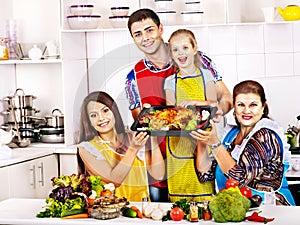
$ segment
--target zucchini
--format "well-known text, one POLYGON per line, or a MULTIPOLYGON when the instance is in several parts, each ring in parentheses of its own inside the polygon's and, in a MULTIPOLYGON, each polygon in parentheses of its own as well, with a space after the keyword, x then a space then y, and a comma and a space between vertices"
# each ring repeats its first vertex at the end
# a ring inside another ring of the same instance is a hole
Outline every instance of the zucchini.
POLYGON ((137 212, 135 210, 128 207, 126 207, 122 209, 122 215, 126 217, 134 218, 137 217, 137 212))
POLYGON ((63 210, 61 213, 61 217, 64 217, 72 215, 77 214, 85 213, 86 211, 86 209, 84 208, 79 208, 81 209, 77 209, 63 210))

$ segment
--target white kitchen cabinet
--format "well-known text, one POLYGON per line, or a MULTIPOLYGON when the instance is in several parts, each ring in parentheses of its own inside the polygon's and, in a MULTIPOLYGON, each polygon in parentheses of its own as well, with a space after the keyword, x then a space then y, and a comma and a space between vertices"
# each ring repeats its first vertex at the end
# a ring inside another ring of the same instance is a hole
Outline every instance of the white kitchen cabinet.
POLYGON ((58 177, 58 164, 57 155, 54 154, 43 157, 31 160, 13 165, 6 167, 8 169, 9 183, 9 198, 17 198, 19 197, 24 198, 46 198, 53 187, 51 181, 51 177, 58 177))
POLYGON ((0 201, 4 200, 5 199, 9 198, 9 183, 8 168, 6 167, 2 167, 4 168, 0 168, 0 176, 1 180, 0 191, 0 201))

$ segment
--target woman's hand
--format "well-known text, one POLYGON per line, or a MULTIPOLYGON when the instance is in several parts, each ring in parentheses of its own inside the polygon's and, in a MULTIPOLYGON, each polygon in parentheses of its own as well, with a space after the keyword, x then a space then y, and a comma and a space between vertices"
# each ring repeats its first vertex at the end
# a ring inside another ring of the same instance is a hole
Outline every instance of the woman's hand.
POLYGON ((192 137, 203 144, 208 144, 209 141, 211 136, 211 132, 209 131, 207 131, 199 129, 195 131, 191 131, 190 134, 191 138, 192 137))
POLYGON ((144 146, 149 138, 149 136, 147 132, 134 132, 132 136, 131 142, 130 145, 132 148, 138 150, 144 146))
POLYGON ((190 133, 191 137, 192 137, 198 141, 205 144, 210 145, 211 145, 219 141, 219 140, 216 129, 215 125, 213 121, 214 120, 210 120, 210 124, 212 127, 211 131, 207 130, 203 130, 199 129, 195 131, 191 131, 190 133))

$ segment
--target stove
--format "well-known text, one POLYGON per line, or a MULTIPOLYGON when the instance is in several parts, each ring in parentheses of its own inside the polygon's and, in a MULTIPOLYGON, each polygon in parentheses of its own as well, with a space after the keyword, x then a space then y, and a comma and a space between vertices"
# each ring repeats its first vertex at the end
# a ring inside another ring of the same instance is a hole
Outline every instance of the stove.
POLYGON ((290 166, 286 173, 286 176, 288 184, 289 189, 291 192, 294 198, 296 205, 299 206, 300 204, 300 154, 292 154, 290 161, 290 166))

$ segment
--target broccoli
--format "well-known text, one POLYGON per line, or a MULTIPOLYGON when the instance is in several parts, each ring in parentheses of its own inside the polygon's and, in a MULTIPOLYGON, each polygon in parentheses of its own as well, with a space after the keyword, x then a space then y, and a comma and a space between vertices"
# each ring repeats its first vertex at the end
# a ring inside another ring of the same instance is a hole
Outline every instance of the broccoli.
POLYGON ((217 195, 213 197, 209 203, 209 207, 211 211, 213 217, 216 223, 217 222, 221 223, 228 222, 239 222, 244 220, 246 215, 246 213, 249 209, 251 205, 251 201, 240 193, 240 191, 238 187, 234 187, 236 188, 230 188, 220 191, 217 195))
POLYGON ((50 180, 52 181, 52 185, 58 187, 66 187, 70 185, 71 181, 70 177, 66 175, 62 175, 58 177, 54 177, 50 180))

